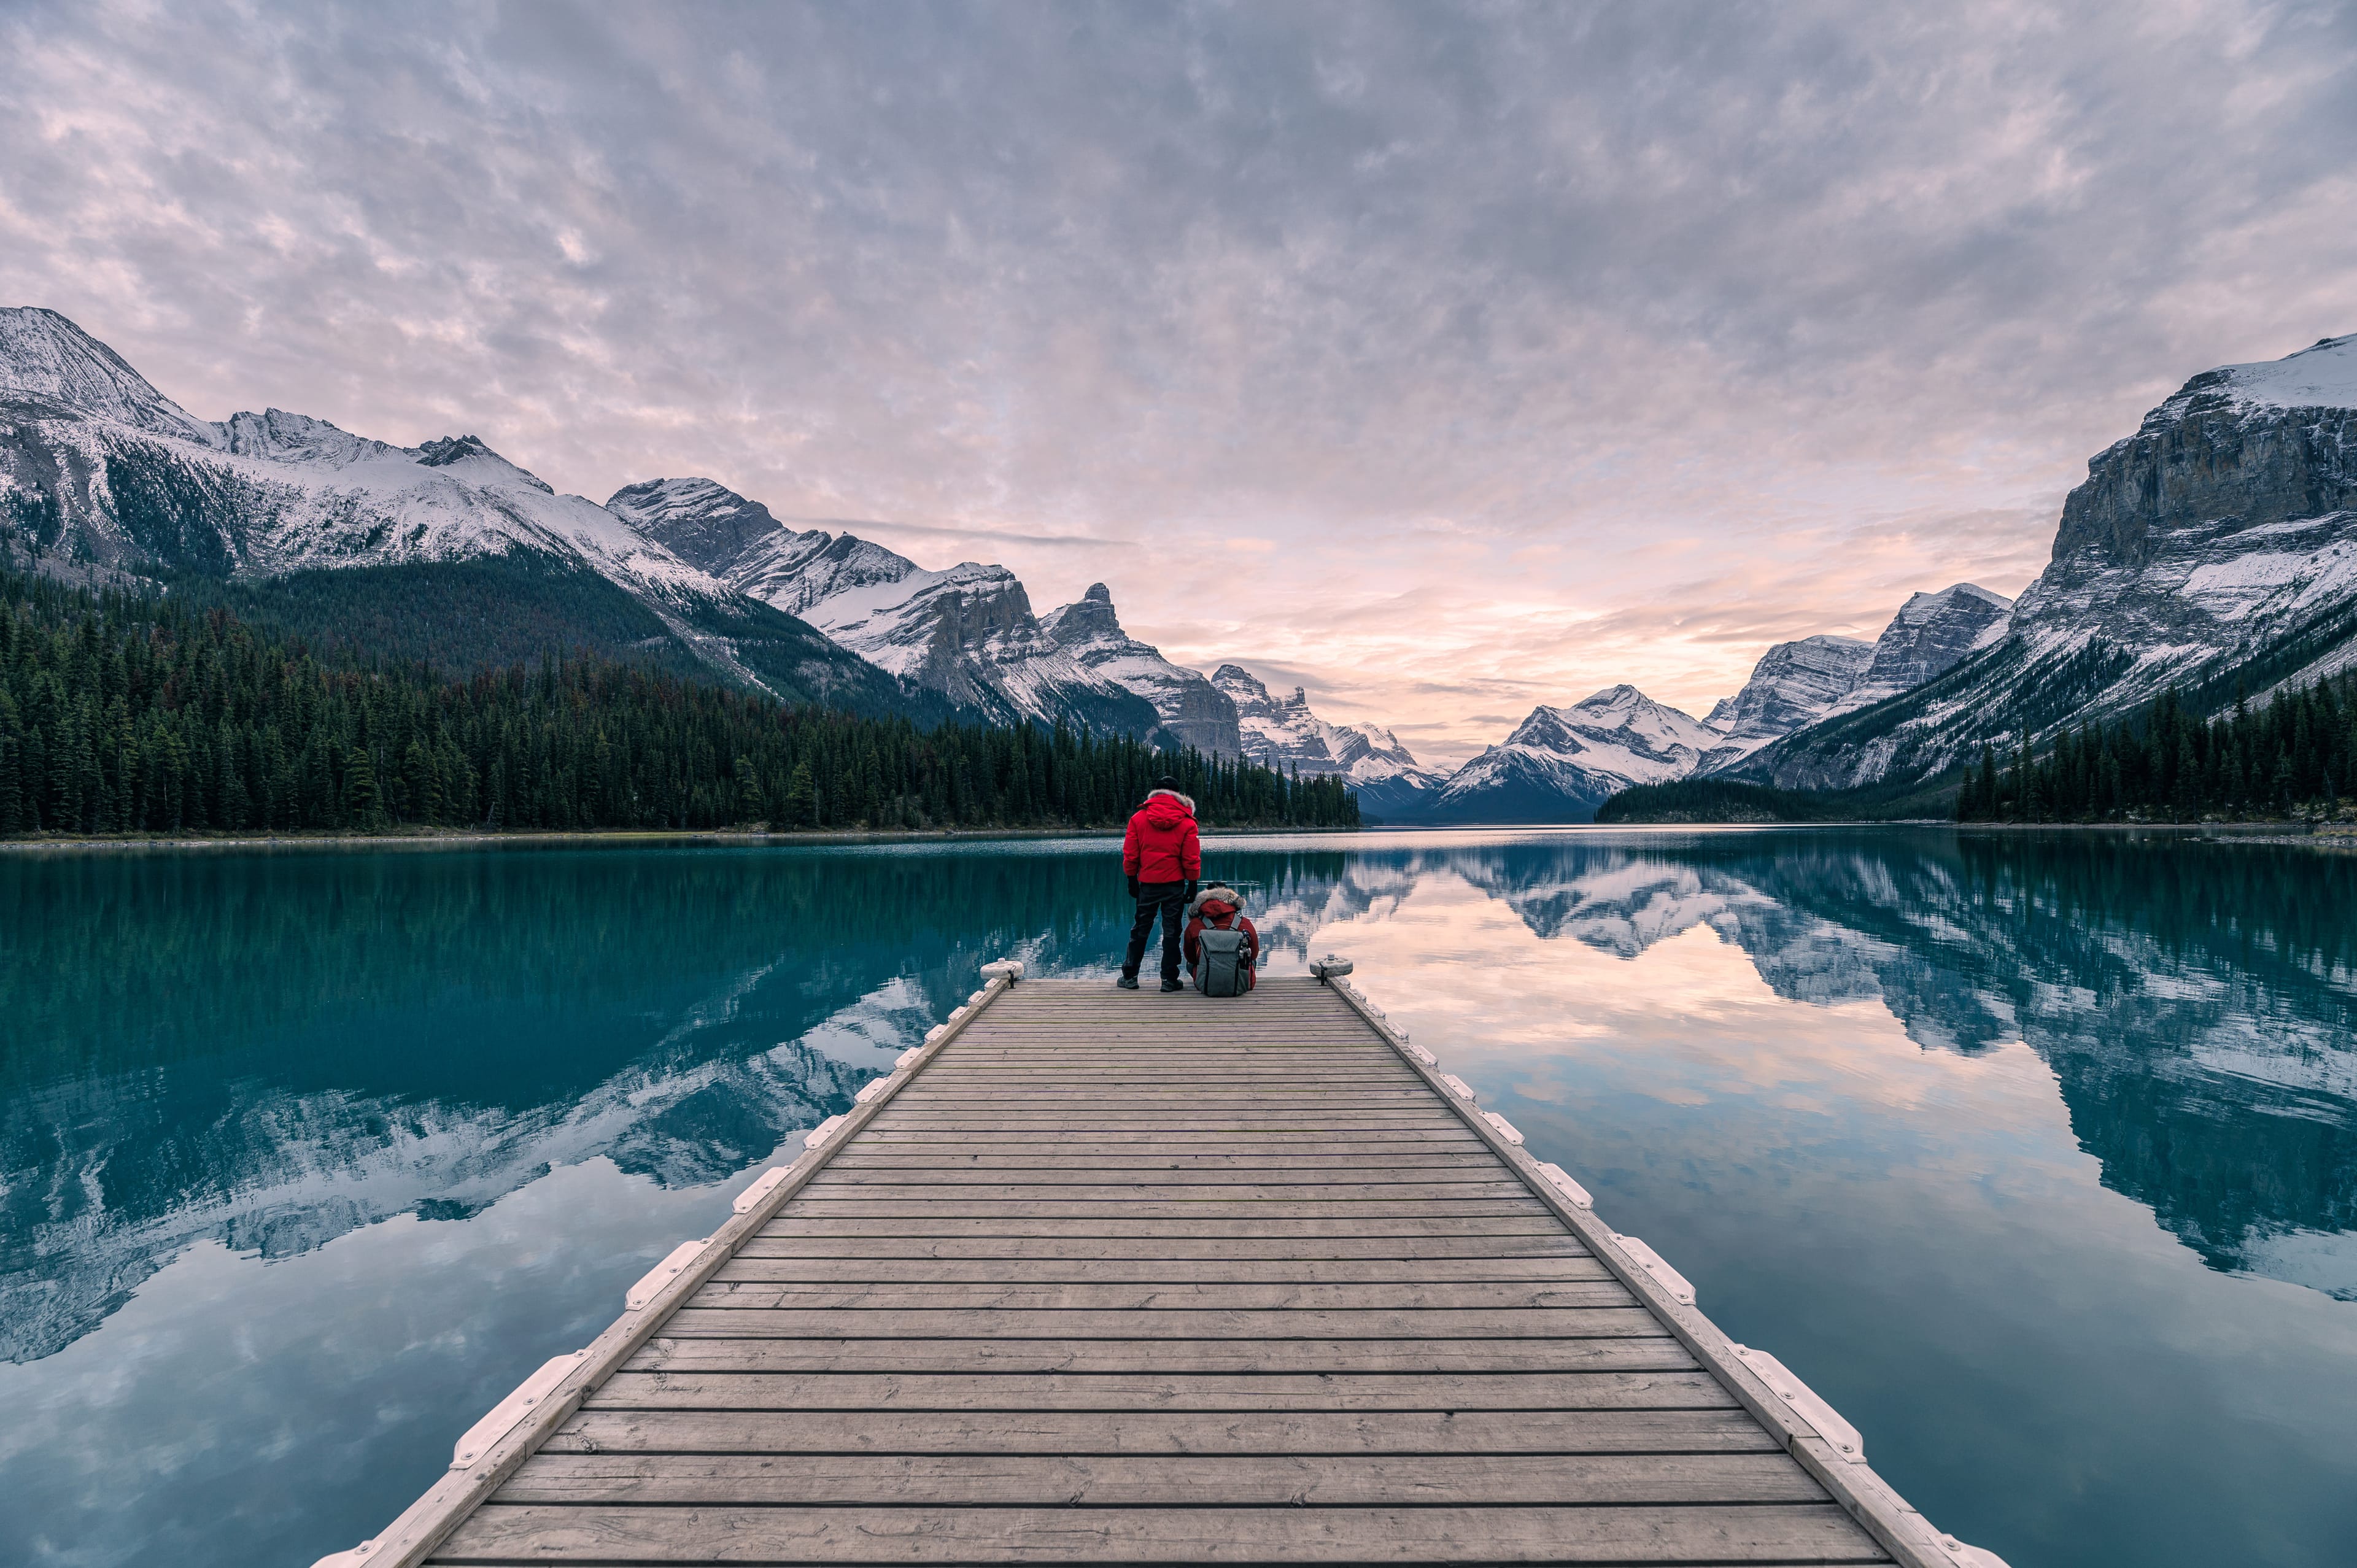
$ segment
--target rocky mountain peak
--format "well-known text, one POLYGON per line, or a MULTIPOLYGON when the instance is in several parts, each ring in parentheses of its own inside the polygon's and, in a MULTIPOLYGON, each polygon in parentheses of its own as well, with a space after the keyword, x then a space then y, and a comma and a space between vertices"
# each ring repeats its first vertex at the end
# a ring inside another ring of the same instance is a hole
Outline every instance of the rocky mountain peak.
POLYGON ((109 347, 91 337, 67 317, 43 306, 0 307, 0 398, 40 400, 79 413, 213 446, 215 432, 163 394, 109 347))
POLYGON ((1935 593, 1917 593, 1908 599, 1876 642, 1872 660, 1862 676, 1854 707, 1911 688, 1945 672, 1969 653, 2002 637, 2010 620, 2013 600, 1971 584, 1958 584, 1935 593))
POLYGON ((761 503, 744 497, 707 478, 666 478, 624 486, 607 500, 607 509, 696 566, 725 577, 754 547, 781 534, 810 541, 832 537, 820 532, 802 533, 786 527, 761 503))
POLYGON ((412 451, 416 462, 425 467, 488 469, 487 477, 508 481, 524 483, 553 496, 554 488, 498 454, 476 435, 467 435, 429 440, 412 451))
POLYGON ((1099 643, 1126 642, 1130 641, 1120 623, 1108 588, 1103 583, 1092 584, 1080 599, 1053 610, 1042 618, 1042 625, 1056 640, 1069 648, 1099 643))

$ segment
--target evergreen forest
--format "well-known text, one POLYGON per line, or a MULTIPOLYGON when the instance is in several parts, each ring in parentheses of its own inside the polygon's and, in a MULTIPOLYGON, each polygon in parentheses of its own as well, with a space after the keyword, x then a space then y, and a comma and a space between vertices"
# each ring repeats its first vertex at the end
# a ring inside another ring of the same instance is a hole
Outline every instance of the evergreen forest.
POLYGON ((1958 796, 1958 820, 2006 822, 2195 821, 2204 818, 2266 818, 2331 814, 2357 778, 2357 671, 2281 692, 2262 708, 2239 700, 2230 711, 2205 721, 2189 711, 2172 688, 2141 715, 2062 733, 2041 757, 2018 747, 2003 757, 1985 746, 1958 796))
POLYGON ((937 725, 788 704, 587 651, 454 677, 425 664, 313 650, 303 639, 168 595, 93 593, 20 573, 0 573, 0 835, 272 831, 372 832, 403 826, 557 831, 601 829, 1092 827, 1120 824, 1160 774, 1176 775, 1207 827, 1353 827, 1360 821, 1356 800, 1338 779, 1298 779, 1265 768, 1062 729, 937 725))

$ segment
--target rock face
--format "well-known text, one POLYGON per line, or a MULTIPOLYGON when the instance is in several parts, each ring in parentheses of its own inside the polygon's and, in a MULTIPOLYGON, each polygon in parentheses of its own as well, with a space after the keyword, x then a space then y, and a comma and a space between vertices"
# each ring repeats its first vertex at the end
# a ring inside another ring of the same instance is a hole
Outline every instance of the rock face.
POLYGON ((2279 684, 2337 671, 2357 658, 2357 335, 2328 339, 2279 361, 2220 368, 2197 376, 2147 415, 2138 432, 2090 460, 2088 478, 2066 499, 2050 565, 2015 605, 2006 634, 1990 639, 1951 670, 1900 695, 1825 721, 1760 750, 1733 771, 1791 788, 1827 789, 1925 779, 1993 745, 2130 711, 2175 684, 2198 706, 2222 705, 2242 686, 2256 698, 2279 684))
POLYGON ((1051 610, 1040 618, 1049 636, 1084 668, 1153 703, 1168 735, 1205 753, 1232 759, 1241 756, 1241 736, 1234 703, 1197 671, 1171 664, 1156 648, 1130 637, 1121 626, 1107 586, 1102 583, 1091 585, 1082 599, 1051 610))
POLYGON ((929 572, 888 549, 849 534, 790 529, 761 507, 707 478, 666 478, 625 487, 608 499, 608 510, 650 539, 699 561, 726 586, 813 624, 834 642, 895 677, 1002 723, 1030 721, 1146 737, 1164 734, 1154 703, 1082 663, 1040 626, 1021 582, 1004 566, 970 563, 929 572))
POLYGON ((53 311, 0 308, 0 542, 53 564, 139 574, 163 570, 266 581, 307 571, 393 570, 406 601, 430 605, 436 568, 503 560, 519 592, 544 592, 529 608, 559 639, 662 658, 786 697, 880 709, 899 706, 905 694, 802 625, 734 595, 712 576, 586 499, 562 494, 468 435, 403 448, 348 433, 322 420, 275 409, 203 423, 164 396, 112 350, 53 311))
POLYGON ((1730 765, 1771 741, 1820 718, 1855 689, 1876 657, 1876 645, 1854 639, 1822 635, 1771 646, 1755 666, 1745 687, 1734 696, 1721 701, 1703 721, 1723 737, 1706 756, 1696 770, 1709 772, 1730 765))
POLYGON ((1832 713, 1850 712, 1919 686, 1941 675, 1975 651, 2001 640, 2009 625, 2014 601, 1971 584, 1959 584, 1936 593, 1918 593, 1910 596, 1876 641, 1871 660, 1855 687, 1832 706, 1832 713))
POLYGON ((1260 679, 1239 665, 1228 662, 1212 672, 1211 683, 1232 702, 1239 719, 1243 754, 1249 759, 1307 778, 1340 776, 1358 792, 1363 812, 1381 821, 1416 816, 1443 782, 1444 775, 1420 764, 1391 731, 1375 726, 1336 726, 1318 718, 1310 709, 1303 688, 1297 686, 1288 699, 1276 699, 1260 679))
POLYGON ((1722 739, 1718 732, 1679 711, 1656 703, 1624 683, 1606 689, 1570 707, 1539 706, 1501 744, 1482 752, 1450 777, 1422 813, 1434 822, 1501 823, 1587 822, 1607 798, 1631 786, 1663 782, 1688 776, 1722 739))

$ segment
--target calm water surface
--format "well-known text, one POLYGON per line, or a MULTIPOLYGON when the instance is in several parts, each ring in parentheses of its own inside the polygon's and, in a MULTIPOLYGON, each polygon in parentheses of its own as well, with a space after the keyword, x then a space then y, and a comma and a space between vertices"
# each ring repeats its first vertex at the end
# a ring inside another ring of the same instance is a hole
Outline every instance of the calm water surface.
MULTIPOLYGON (((1592 832, 1214 843, 1211 866, 1250 888, 1286 972, 1312 949, 1352 953, 1363 988, 1593 1191, 1607 1219, 1655 1243, 1733 1337, 1772 1349, 1864 1430, 1875 1465, 1938 1524, 2029 1568, 2043 1564, 2350 1564, 2357 1543, 2357 861, 2311 852, 2057 835, 1789 832, 1668 835, 1592 832)), ((726 1218, 731 1196, 964 997, 983 960, 1019 952, 1047 973, 1110 973, 1128 915, 1109 845, 1100 842, 851 850, 632 850, 0 856, 0 1563, 300 1566, 373 1533, 442 1471, 454 1437, 535 1365, 593 1337, 654 1260, 726 1218)))

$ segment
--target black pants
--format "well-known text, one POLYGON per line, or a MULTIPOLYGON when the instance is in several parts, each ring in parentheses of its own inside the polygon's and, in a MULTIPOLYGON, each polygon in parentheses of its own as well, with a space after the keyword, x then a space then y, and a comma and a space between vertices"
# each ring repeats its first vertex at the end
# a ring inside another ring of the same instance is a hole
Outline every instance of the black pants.
POLYGON ((1134 978, 1138 974, 1157 912, 1162 922, 1161 975, 1166 982, 1176 982, 1179 973, 1185 905, 1183 882, 1140 884, 1135 916, 1123 968, 1124 974, 1134 978))

